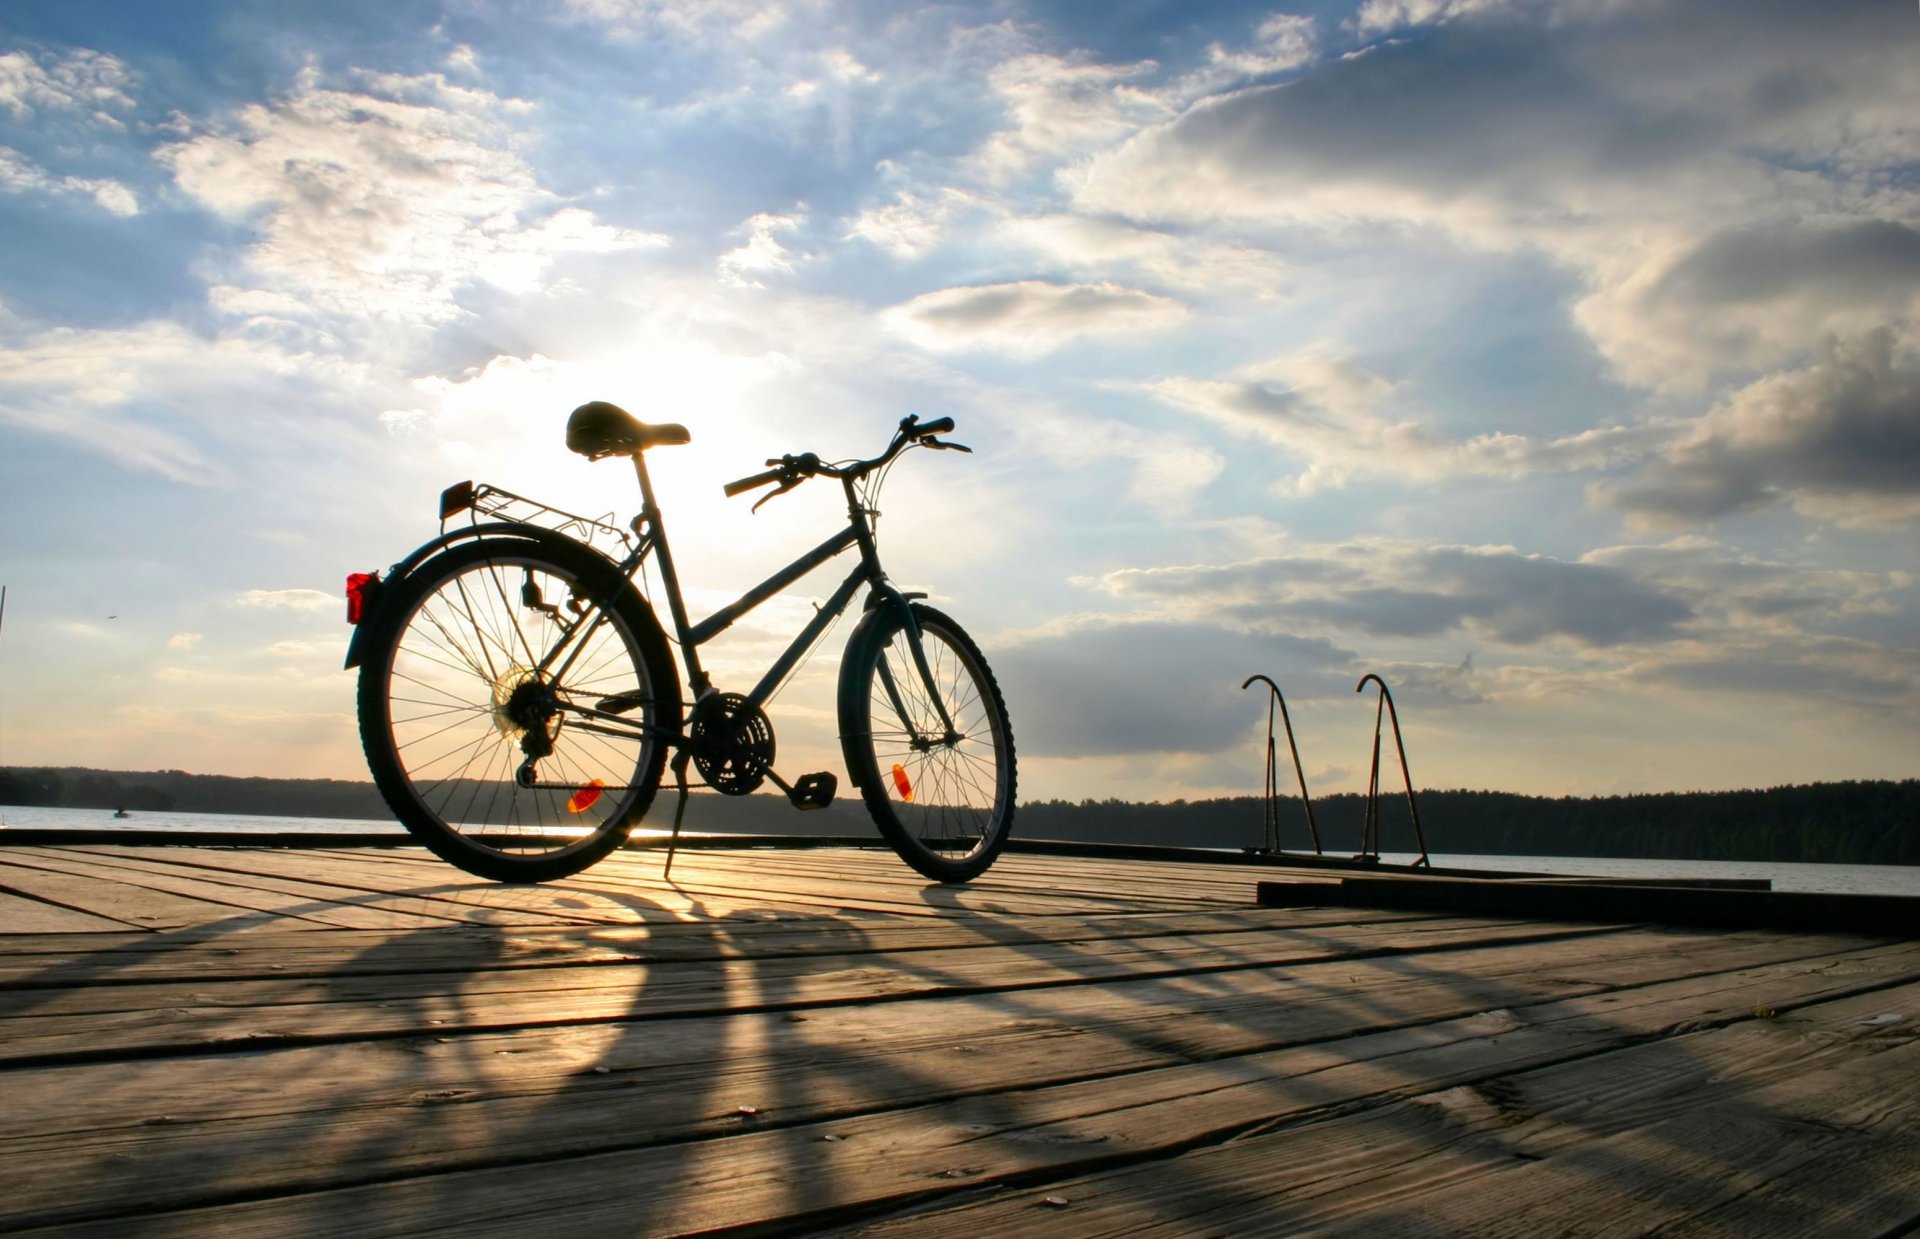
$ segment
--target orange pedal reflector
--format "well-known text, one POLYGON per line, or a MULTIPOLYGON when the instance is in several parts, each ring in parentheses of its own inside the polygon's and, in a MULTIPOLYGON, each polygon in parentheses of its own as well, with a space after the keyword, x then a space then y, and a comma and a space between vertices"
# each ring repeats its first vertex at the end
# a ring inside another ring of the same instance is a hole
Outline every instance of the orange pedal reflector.
POLYGON ((582 813, 594 804, 604 793, 606 786, 604 781, 596 778, 576 790, 570 798, 566 806, 568 812, 574 814, 582 813))
POLYGON ((914 798, 912 783, 902 765, 895 763, 891 772, 893 781, 903 800, 911 804, 914 798))

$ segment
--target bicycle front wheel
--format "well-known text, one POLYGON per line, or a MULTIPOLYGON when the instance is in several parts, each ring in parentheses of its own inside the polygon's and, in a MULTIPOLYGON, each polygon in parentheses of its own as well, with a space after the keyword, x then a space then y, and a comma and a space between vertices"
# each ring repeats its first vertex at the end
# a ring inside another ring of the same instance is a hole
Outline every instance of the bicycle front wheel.
POLYGON ((943 884, 965 882, 985 871, 1008 841, 1014 812, 1016 783, 1014 740, 1001 692, 977 645, 954 621, 935 609, 913 604, 929 675, 923 676, 898 613, 877 615, 855 635, 841 683, 840 716, 849 771, 883 836, 913 869, 943 884))
POLYGON ((617 847, 653 800, 666 756, 660 728, 679 722, 671 660, 653 617, 614 568, 589 550, 517 541, 484 541, 454 546, 398 581, 380 616, 381 638, 362 665, 358 696, 362 741, 375 782, 402 824, 441 858, 474 874, 502 881, 542 881, 579 872, 617 847))

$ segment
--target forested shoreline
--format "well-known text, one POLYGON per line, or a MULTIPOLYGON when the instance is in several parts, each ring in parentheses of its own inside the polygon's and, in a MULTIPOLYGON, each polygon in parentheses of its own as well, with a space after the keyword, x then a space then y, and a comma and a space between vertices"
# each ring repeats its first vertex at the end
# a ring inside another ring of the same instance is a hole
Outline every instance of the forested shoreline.
MULTIPOLYGON (((1748 790, 1551 798, 1492 791, 1424 790, 1418 793, 1419 814, 1429 847, 1437 853, 1892 864, 1920 864, 1920 780, 1838 782, 1748 790)), ((0 768, 0 805, 334 818, 391 821, 392 817, 371 783, 340 780, 241 778, 171 771, 121 772, 73 768, 0 768)), ((1095 842, 1239 848, 1262 844, 1262 805, 1256 797, 1168 802, 1052 801, 1023 804, 1014 829, 1018 836, 1095 842)), ((865 835, 873 831, 856 797, 845 796, 823 813, 797 814, 778 796, 732 799, 706 794, 692 798, 687 829, 780 834, 865 835)), ((1322 846, 1330 854, 1350 854, 1359 848, 1363 803, 1358 795, 1337 795, 1313 802, 1322 846)), ((1383 848, 1390 852, 1416 851, 1406 797, 1396 793, 1382 800, 1383 848)), ((1305 812, 1296 798, 1280 801, 1280 846, 1289 850, 1311 850, 1305 812)), ((661 795, 648 824, 670 822, 671 794, 661 795)))

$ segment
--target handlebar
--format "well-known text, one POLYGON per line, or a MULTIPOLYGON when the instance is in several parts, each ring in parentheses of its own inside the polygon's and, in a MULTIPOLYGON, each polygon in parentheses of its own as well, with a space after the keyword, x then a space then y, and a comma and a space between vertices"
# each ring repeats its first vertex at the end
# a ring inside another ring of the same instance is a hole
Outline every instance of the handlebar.
POLYGON ((885 465, 908 446, 925 446, 937 449, 972 452, 962 444, 939 441, 935 436, 953 431, 955 423, 952 417, 943 417, 921 424, 913 414, 902 419, 889 448, 878 457, 835 465, 823 463, 815 453, 788 455, 765 462, 771 467, 765 471, 725 484, 722 490, 730 498, 762 486, 778 483, 779 489, 756 502, 755 508, 812 476, 823 475, 849 481, 856 480, 885 465))
POLYGON ((735 497, 749 490, 781 480, 784 471, 778 467, 761 473, 725 484, 724 491, 727 497, 735 497))

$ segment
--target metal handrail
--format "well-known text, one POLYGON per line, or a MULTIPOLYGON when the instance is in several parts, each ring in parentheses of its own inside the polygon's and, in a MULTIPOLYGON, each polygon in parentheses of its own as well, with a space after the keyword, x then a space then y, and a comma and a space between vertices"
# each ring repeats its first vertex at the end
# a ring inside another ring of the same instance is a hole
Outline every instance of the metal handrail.
POLYGON ((1420 855, 1412 867, 1432 867, 1420 820, 1396 709, 1387 685, 1377 674, 1367 673, 1356 686, 1356 693, 1363 691, 1367 682, 1372 681, 1379 686, 1380 694, 1376 709, 1376 720, 1369 786, 1363 822, 1362 858, 1377 859, 1379 855, 1379 770, 1383 712, 1391 719, 1407 798, 1420 855))
POLYGON ((1241 686, 1243 692, 1256 681, 1264 682, 1271 690, 1269 709, 1264 787, 1263 828, 1267 852, 1281 851, 1279 842, 1277 772, 1276 748, 1273 724, 1276 704, 1286 733, 1306 815, 1315 854, 1322 855, 1322 847, 1289 716, 1283 695, 1277 684, 1264 674, 1256 674, 1247 678, 1241 686))

